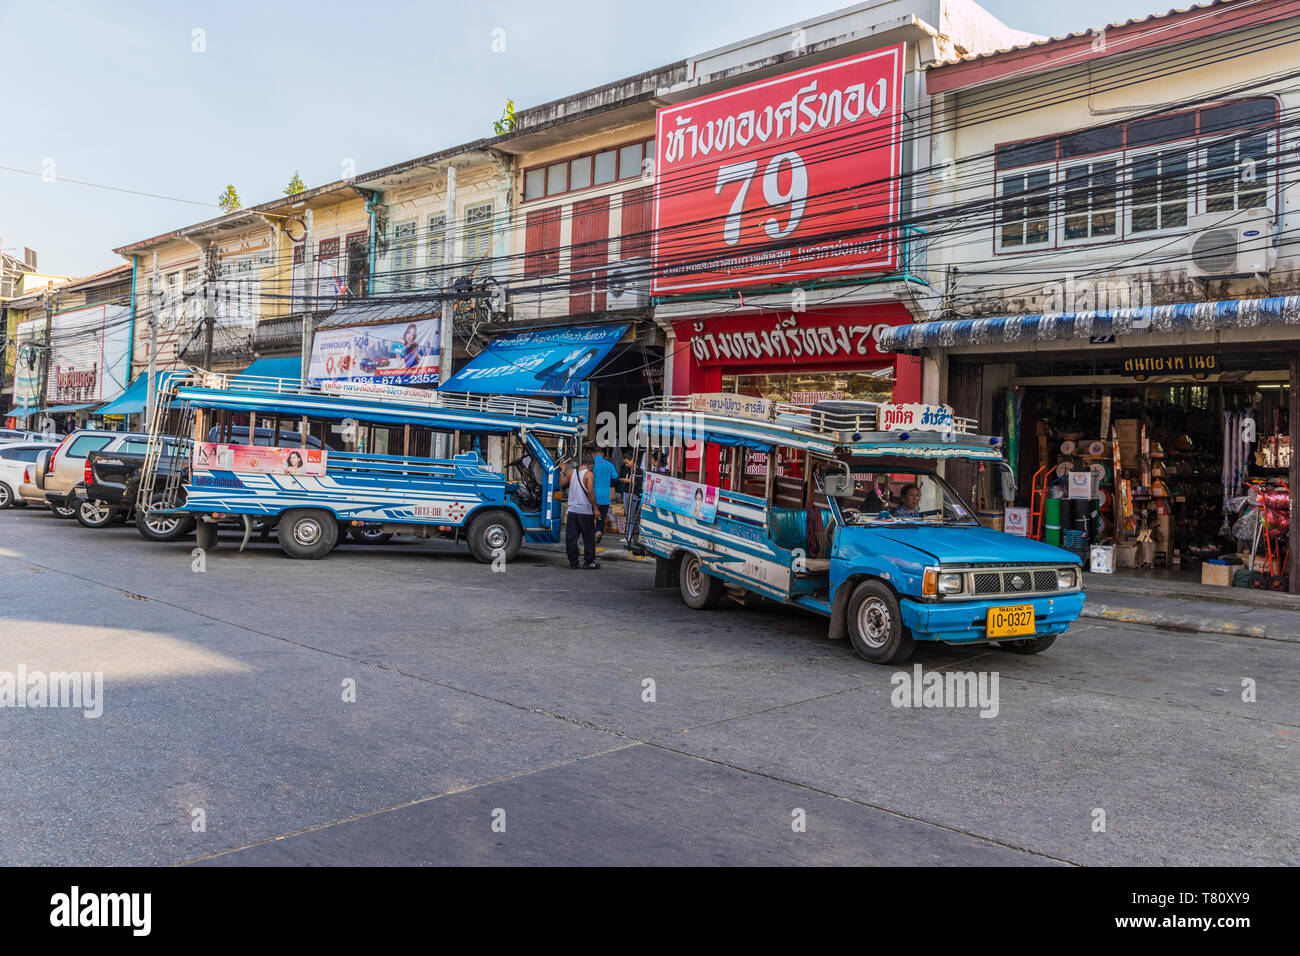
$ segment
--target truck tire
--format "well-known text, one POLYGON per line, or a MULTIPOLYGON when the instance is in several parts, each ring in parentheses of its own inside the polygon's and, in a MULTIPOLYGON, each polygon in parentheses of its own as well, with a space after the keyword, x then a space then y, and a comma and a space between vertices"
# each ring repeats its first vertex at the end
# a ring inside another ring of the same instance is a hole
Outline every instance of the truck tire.
MULTIPOLYGON (((140 534, 148 540, 165 542, 176 541, 189 535, 195 528, 195 519, 191 516, 183 515, 161 515, 153 518, 137 508, 135 514, 135 523, 140 534)), ((159 494, 151 504, 162 498, 159 494)))
POLYGON ((679 571, 680 590, 684 603, 691 608, 699 610, 716 608, 724 595, 725 589, 721 580, 708 574, 698 556, 689 553, 683 557, 679 571))
POLYGON ((321 509, 291 509, 282 515, 277 526, 280 546, 285 553, 294 558, 310 560, 317 560, 329 554, 339 540, 339 528, 337 520, 331 512, 321 509))
POLYGON ((1025 655, 1041 653, 1049 648, 1055 642, 1057 635, 1053 634, 1030 638, 997 642, 1000 649, 1014 653, 1025 655))
POLYGON ((118 509, 114 509, 101 499, 90 499, 83 501, 77 499, 76 520, 85 527, 94 529, 106 527, 121 517, 121 513, 118 509))
POLYGON ((473 557, 482 563, 492 563, 497 550, 503 550, 505 561, 511 561, 518 555, 523 539, 522 530, 516 518, 510 512, 498 509, 492 509, 475 514, 467 526, 466 538, 473 557))
POLYGON ((858 584, 849 599, 847 618, 849 637, 854 650, 858 655, 869 662, 881 664, 897 664, 905 662, 913 653, 915 641, 903 625, 899 603, 893 591, 881 581, 869 579, 858 584))
POLYGON ((0 482, 0 510, 7 509, 14 505, 15 497, 13 490, 4 482, 0 482))

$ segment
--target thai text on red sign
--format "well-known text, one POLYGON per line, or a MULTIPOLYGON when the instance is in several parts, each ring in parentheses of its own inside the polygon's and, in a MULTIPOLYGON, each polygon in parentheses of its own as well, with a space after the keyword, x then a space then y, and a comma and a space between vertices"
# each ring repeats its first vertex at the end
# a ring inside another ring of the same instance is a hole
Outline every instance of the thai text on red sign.
POLYGON ((657 295, 895 270, 898 259, 894 224, 898 215, 904 50, 901 44, 661 109, 657 116, 653 293, 657 295))

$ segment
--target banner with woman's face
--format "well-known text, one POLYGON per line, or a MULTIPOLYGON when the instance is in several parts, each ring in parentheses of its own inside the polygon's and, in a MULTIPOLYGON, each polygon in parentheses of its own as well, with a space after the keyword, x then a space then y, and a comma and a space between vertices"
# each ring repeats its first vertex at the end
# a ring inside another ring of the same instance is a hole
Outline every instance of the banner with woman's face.
POLYGON ((312 385, 325 381, 353 381, 405 385, 437 383, 440 357, 440 318, 390 324, 315 331, 308 375, 312 385))
POLYGON ((268 474, 292 474, 320 476, 326 474, 326 450, 317 448, 301 448, 270 446, 249 446, 218 443, 195 443, 193 465, 195 470, 214 471, 253 472, 268 474))

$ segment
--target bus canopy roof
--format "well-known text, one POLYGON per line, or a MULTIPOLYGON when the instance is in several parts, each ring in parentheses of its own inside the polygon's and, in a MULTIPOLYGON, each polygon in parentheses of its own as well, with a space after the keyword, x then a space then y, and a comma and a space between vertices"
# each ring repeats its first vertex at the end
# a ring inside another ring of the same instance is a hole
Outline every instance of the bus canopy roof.
POLYGON ((913 410, 912 420, 925 423, 920 428, 880 426, 893 424, 894 410, 912 407, 862 401, 824 402, 809 406, 792 405, 742 396, 696 395, 652 398, 642 402, 638 428, 643 434, 669 444, 679 440, 696 440, 768 451, 775 447, 789 447, 827 456, 994 460, 1002 459, 1001 439, 974 434, 974 421, 953 416, 947 408, 943 427, 928 426, 927 414, 913 410))
POLYGON ((565 436, 577 435, 584 427, 577 417, 565 413, 552 402, 503 396, 462 394, 357 383, 323 383, 321 387, 302 386, 298 379, 250 377, 242 374, 231 377, 196 370, 189 375, 169 382, 170 402, 206 408, 254 411, 262 415, 342 420, 352 418, 359 421, 498 434, 516 433, 522 430, 565 436))

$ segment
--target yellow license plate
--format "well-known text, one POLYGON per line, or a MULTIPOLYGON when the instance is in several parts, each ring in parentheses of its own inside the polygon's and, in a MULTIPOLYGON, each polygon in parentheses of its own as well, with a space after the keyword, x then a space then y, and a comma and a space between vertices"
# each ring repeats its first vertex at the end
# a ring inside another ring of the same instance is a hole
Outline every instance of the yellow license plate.
POLYGON ((1035 631, 1035 620, 1033 605, 1013 605, 991 608, 987 611, 986 626, 988 638, 1032 635, 1035 631))

